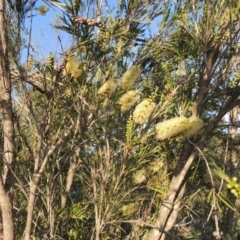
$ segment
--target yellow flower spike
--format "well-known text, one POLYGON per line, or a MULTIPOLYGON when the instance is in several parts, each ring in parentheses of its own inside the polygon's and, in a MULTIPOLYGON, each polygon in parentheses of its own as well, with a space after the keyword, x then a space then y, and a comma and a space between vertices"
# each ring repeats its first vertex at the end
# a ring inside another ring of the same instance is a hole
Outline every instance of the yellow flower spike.
POLYGON ((122 215, 124 216, 128 216, 133 214, 137 212, 139 208, 140 204, 135 202, 134 203, 130 203, 122 206, 122 215))
POLYGON ((150 100, 148 99, 146 99, 142 101, 142 102, 137 105, 133 113, 133 121, 138 124, 143 124, 148 120, 150 116, 153 112, 156 107, 156 104, 150 100))
POLYGON ((45 6, 40 6, 37 10, 40 15, 44 16, 49 10, 49 8, 45 6))
POLYGON ((136 184, 140 184, 146 181, 147 177, 147 174, 145 169, 143 169, 145 168, 141 169, 137 171, 134 173, 133 172, 132 179, 133 183, 136 184))
POLYGON ((163 122, 157 123, 155 129, 156 127, 157 137, 158 139, 163 140, 170 138, 179 134, 180 133, 189 129, 188 120, 186 117, 182 116, 178 117, 175 117, 167 120, 163 122))
POLYGON ((134 65, 128 69, 123 75, 121 79, 121 85, 122 89, 126 90, 131 89, 140 75, 141 74, 141 70, 136 66, 134 65))
POLYGON ((109 96, 116 90, 117 86, 117 81, 112 79, 108 80, 101 86, 102 87, 98 90, 98 94, 108 95, 109 96))
POLYGON ((121 105, 121 112, 125 112, 126 111, 130 108, 135 105, 135 104, 139 99, 140 98, 137 92, 132 90, 129 91, 120 97, 119 101, 118 102, 119 105, 121 105))
POLYGON ((200 133, 204 126, 204 124, 203 120, 198 117, 190 117, 189 120, 189 129, 187 131, 183 132, 183 137, 188 138, 193 137, 191 136, 198 135, 200 133))
POLYGON ((150 171, 153 171, 151 172, 155 173, 159 171, 163 168, 164 164, 164 162, 159 159, 158 159, 156 160, 155 160, 151 162, 149 162, 149 167, 148 167, 150 171))
POLYGON ((65 69, 65 73, 70 75, 77 80, 80 81, 83 79, 84 75, 84 68, 82 63, 78 60, 76 55, 74 54, 69 54, 67 58, 67 61, 65 69))

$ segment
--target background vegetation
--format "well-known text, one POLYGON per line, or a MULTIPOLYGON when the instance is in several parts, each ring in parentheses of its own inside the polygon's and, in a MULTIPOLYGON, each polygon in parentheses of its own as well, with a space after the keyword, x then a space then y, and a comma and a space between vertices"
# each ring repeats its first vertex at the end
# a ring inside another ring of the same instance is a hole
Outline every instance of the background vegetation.
POLYGON ((240 189, 239 180, 239 120, 240 88, 239 84, 240 68, 239 56, 240 48, 239 1, 165 1, 151 0, 91 1, 46 1, 43 7, 39 1, 15 1, 7 0, 0 4, 0 47, 1 139, 0 205, 2 213, 4 239, 142 239, 146 240, 183 239, 240 239, 239 204, 240 189), (36 14, 46 15, 50 7, 61 13, 61 21, 53 27, 72 35, 72 43, 58 54, 43 53, 47 58, 42 62, 31 44, 31 28, 28 32, 24 21, 34 22, 36 14), (25 50, 28 60, 22 65, 22 55, 25 50))

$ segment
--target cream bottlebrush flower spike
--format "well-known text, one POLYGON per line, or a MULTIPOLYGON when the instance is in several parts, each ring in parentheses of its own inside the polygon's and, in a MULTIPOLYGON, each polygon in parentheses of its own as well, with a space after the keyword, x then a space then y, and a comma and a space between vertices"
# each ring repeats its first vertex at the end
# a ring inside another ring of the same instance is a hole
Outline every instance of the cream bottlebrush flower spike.
POLYGON ((135 104, 139 99, 140 98, 137 92, 132 90, 129 91, 120 97, 119 101, 118 102, 119 105, 121 105, 121 112, 125 112, 126 111, 130 108, 135 105, 135 104))
POLYGON ((130 203, 122 206, 122 214, 123 216, 127 216, 131 215, 135 213, 139 210, 140 204, 135 202, 134 203, 130 203))
POLYGON ((175 117, 167 120, 163 122, 157 123, 155 129, 156 127, 157 137, 158 139, 163 140, 170 138, 179 134, 189 129, 189 122, 187 118, 183 116, 179 116, 181 117, 175 117))
POLYGON ((79 60, 78 60, 76 55, 70 53, 67 58, 67 61, 65 69, 65 73, 70 74, 71 76, 79 81, 81 81, 84 75, 84 68, 79 60))
POLYGON ((146 181, 147 179, 147 174, 146 169, 142 168, 144 169, 141 169, 137 171, 134 173, 133 172, 132 178, 132 182, 135 184, 140 184, 146 181))
POLYGON ((135 65, 134 65, 130 67, 123 75, 121 79, 121 85, 122 89, 126 90, 131 89, 140 75, 141 74, 141 70, 135 65))
POLYGON ((117 86, 117 81, 112 79, 108 80, 101 86, 101 87, 98 91, 99 94, 104 94, 109 96, 116 90, 117 86))
POLYGON ((149 162, 149 164, 148 169, 154 173, 159 172, 161 168, 162 169, 164 165, 164 162, 160 159, 156 159, 156 160, 149 162))
POLYGON ((37 10, 38 11, 40 15, 44 16, 49 10, 49 8, 44 6, 40 6, 37 10))
POLYGON ((183 137, 188 138, 193 137, 191 136, 198 135, 200 133, 204 126, 204 124, 203 120, 198 117, 190 117, 189 120, 189 129, 186 131, 182 133, 183 137))
POLYGON ((149 99, 146 99, 142 101, 142 102, 137 105, 133 113, 133 120, 134 122, 139 124, 143 124, 148 120, 150 116, 153 112, 156 107, 156 104, 149 99))

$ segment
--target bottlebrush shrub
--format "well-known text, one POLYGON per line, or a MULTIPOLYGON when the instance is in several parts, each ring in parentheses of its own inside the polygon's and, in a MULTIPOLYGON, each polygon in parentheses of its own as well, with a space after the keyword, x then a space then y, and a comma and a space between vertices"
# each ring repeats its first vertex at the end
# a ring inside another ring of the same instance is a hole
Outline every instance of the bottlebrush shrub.
POLYGON ((138 124, 143 124, 147 121, 154 110, 156 108, 156 104, 149 99, 145 99, 137 105, 133 113, 133 121, 138 124))
POLYGON ((134 105, 135 105, 135 104, 139 99, 140 98, 137 92, 132 90, 129 91, 120 97, 119 101, 118 102, 119 105, 121 105, 121 112, 125 112, 126 111, 134 105))
POLYGON ((122 89, 126 90, 131 89, 140 75, 141 74, 141 70, 136 66, 134 65, 128 69, 123 75, 121 79, 121 85, 122 89))

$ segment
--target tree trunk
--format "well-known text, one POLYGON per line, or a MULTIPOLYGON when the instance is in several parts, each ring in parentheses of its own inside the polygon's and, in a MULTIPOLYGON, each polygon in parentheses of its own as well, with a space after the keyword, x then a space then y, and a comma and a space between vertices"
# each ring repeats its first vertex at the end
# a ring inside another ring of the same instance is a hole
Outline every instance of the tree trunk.
POLYGON ((187 144, 183 150, 181 159, 179 160, 179 164, 174 173, 174 176, 171 182, 169 189, 167 198, 163 202, 161 207, 158 213, 158 216, 156 221, 155 226, 149 234, 145 239, 150 240, 164 240, 166 237, 166 233, 171 229, 175 222, 178 213, 180 200, 184 193, 185 189, 184 181, 186 174, 191 166, 196 155, 196 153, 192 151, 192 147, 187 144))
POLYGON ((33 180, 31 182, 30 189, 30 193, 28 201, 28 208, 27 212, 28 212, 27 216, 26 225, 24 233, 24 240, 29 240, 31 236, 32 221, 33 217, 34 207, 35 200, 37 188, 40 180, 41 175, 39 174, 34 174, 33 180))
POLYGON ((3 239, 6 240, 13 240, 14 238, 14 229, 13 225, 12 208, 11 201, 8 194, 5 189, 4 186, 2 178, 2 176, 0 176, 0 205, 2 214, 3 224, 3 239))
POLYGON ((5 11, 5 1, 1 0, 0 3, 0 97, 2 113, 2 120, 3 142, 3 152, 4 170, 0 179, 0 205, 2 213, 3 225, 3 229, 4 239, 7 240, 14 239, 14 231, 13 224, 12 207, 11 200, 9 196, 9 191, 12 185, 12 174, 11 174, 14 157, 14 128, 12 107, 11 96, 11 85, 9 65, 8 57, 7 44, 7 34, 6 30, 7 28, 5 18, 6 20, 5 11))
MULTIPOLYGON (((63 137, 60 137, 54 144, 50 146, 48 152, 47 152, 45 157, 42 162, 41 166, 40 166, 38 172, 36 167, 36 170, 35 168, 36 173, 33 174, 33 178, 32 178, 30 186, 30 190, 28 202, 27 217, 26 225, 23 239, 25 240, 29 240, 31 236, 32 222, 33 217, 34 209, 35 202, 37 189, 42 176, 46 168, 46 166, 49 160, 49 158, 60 146, 63 142, 63 137)), ((68 136, 69 132, 67 132, 63 135, 66 137, 68 136)), ((38 156, 37 156, 40 160, 40 154, 38 151, 38 156)), ((41 141, 41 138, 39 138, 40 140, 38 141, 41 141)))
POLYGON ((76 151, 75 155, 74 155, 69 167, 67 176, 65 189, 63 193, 62 192, 61 201, 61 207, 62 209, 65 208, 67 200, 67 198, 69 194, 73 181, 74 175, 78 165, 79 154, 80 152, 80 147, 78 147, 76 151))

